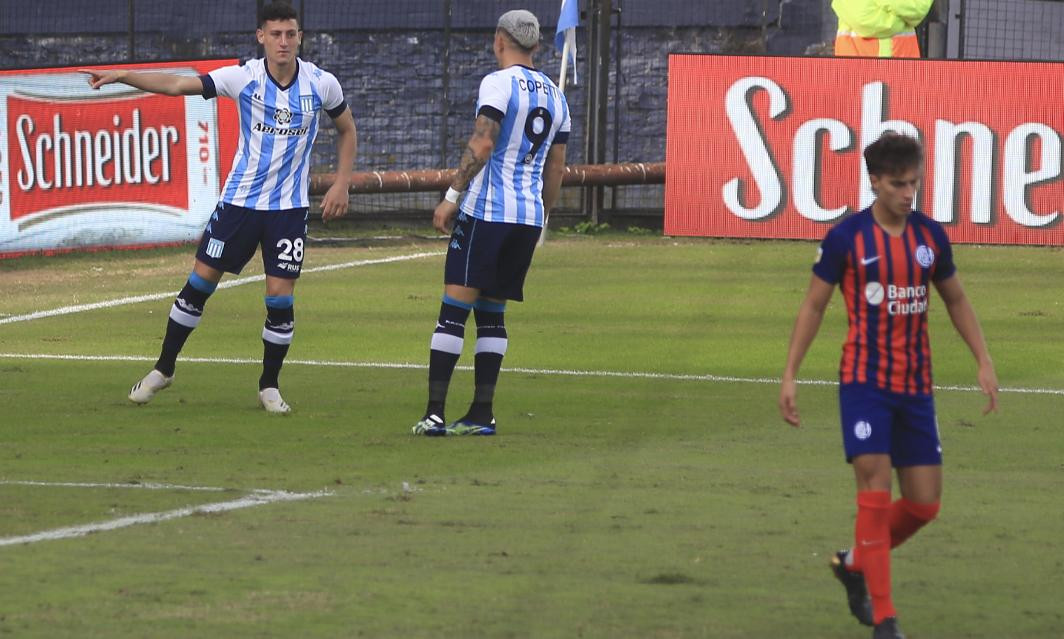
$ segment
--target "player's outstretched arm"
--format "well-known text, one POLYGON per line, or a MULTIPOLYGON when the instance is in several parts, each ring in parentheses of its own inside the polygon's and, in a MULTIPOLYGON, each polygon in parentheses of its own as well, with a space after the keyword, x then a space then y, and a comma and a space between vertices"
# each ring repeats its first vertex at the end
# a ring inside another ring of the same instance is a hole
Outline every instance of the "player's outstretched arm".
POLYGON ((107 70, 79 69, 79 72, 89 74, 88 83, 94 89, 98 89, 108 84, 119 82, 148 92, 174 96, 203 94, 203 81, 198 77, 156 72, 132 72, 126 69, 107 70))
POLYGON ((834 290, 834 285, 818 277, 813 275, 806 295, 799 310, 790 341, 785 369, 782 378, 780 395, 778 402, 781 415, 785 421, 795 427, 801 426, 796 402, 797 386, 796 378, 802 361, 822 322, 825 310, 834 290))
POLYGON ((337 155, 338 159, 334 182, 322 199, 322 218, 323 222, 345 215, 349 205, 349 186, 357 149, 357 135, 356 126, 350 109, 346 109, 342 114, 333 120, 339 134, 337 142, 337 155))
POLYGON ((452 221, 458 210, 456 194, 465 191, 472 180, 480 171, 491 157, 500 128, 500 123, 484 115, 479 115, 476 119, 473 133, 470 138, 447 197, 435 208, 433 219, 434 226, 439 232, 450 233, 452 221))
POLYGON ((997 409, 998 379, 984 337, 979 321, 959 279, 955 274, 934 284, 943 300, 954 326, 973 354, 978 364, 978 381, 982 390, 989 398, 989 402, 983 411, 984 415, 997 409))
POLYGON ((565 165, 566 144, 554 144, 549 149, 543 172, 543 200, 545 212, 549 214, 556 204, 559 197, 565 165))

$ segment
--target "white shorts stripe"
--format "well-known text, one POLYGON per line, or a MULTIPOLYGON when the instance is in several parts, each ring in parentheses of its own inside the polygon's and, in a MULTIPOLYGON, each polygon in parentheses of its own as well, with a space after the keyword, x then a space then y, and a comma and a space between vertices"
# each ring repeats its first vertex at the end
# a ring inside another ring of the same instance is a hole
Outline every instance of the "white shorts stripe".
POLYGON ((178 308, 175 305, 171 307, 169 318, 181 325, 190 328, 196 328, 201 320, 201 316, 192 315, 178 308))
POLYGON ((289 345, 292 340, 294 332, 282 333, 272 331, 264 327, 262 334, 262 338, 268 342, 280 345, 289 345))
POLYGON ((478 354, 483 353, 496 353, 500 355, 505 355, 508 343, 508 338, 490 337, 481 337, 476 340, 475 352, 478 354))
POLYGON ((452 354, 460 355, 463 349, 464 342, 464 338, 449 334, 443 333, 433 333, 431 341, 431 349, 452 354))

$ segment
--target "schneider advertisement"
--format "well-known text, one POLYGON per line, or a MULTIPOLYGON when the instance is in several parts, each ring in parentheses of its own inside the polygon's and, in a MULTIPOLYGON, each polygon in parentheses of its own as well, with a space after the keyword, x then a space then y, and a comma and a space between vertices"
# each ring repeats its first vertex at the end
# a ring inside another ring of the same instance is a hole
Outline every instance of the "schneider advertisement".
POLYGON ((666 204, 666 234, 695 236, 818 239, 847 213, 868 207, 874 199, 861 151, 888 129, 918 137, 925 145, 926 175, 915 206, 943 224, 954 242, 1000 244, 1064 245, 1064 181, 1061 134, 1064 129, 1064 95, 1058 82, 1064 65, 1049 63, 672 55, 669 66, 666 204))
MULTIPOLYGON (((236 145, 236 112, 232 101, 206 100, 199 96, 171 97, 146 93, 118 83, 92 91, 85 75, 70 68, 0 72, 0 256, 90 248, 151 245, 197 240, 214 206, 236 145)), ((190 62, 111 66, 194 75, 237 62, 233 59, 190 62)))

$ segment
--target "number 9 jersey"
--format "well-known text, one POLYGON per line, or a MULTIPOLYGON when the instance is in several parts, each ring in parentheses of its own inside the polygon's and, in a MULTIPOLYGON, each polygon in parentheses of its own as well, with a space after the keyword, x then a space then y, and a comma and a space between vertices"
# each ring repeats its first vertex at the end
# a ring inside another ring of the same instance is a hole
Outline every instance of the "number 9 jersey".
POLYGON ((544 224, 543 187, 543 168, 551 144, 566 144, 571 127, 570 113, 564 95, 549 77, 537 70, 519 64, 488 74, 481 82, 476 114, 499 122, 500 130, 490 159, 472 181, 463 199, 461 209, 466 214, 485 221, 515 223, 540 227, 544 224))

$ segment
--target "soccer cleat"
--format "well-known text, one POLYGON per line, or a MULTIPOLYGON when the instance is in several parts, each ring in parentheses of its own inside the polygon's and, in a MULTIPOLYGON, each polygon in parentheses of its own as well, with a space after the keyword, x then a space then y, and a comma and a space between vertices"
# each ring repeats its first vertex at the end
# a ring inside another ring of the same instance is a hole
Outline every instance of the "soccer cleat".
POLYGON ((873 626, 873 611, 862 572, 848 570, 844 562, 848 551, 842 550, 833 555, 830 563, 833 574, 842 583, 846 590, 849 609, 851 613, 862 625, 873 626))
POLYGON ((873 633, 873 639, 905 639, 905 635, 899 630, 896 617, 888 617, 875 625, 873 633))
POLYGON ((276 414, 287 414, 291 412, 291 408, 282 398, 277 388, 266 388, 259 391, 258 397, 260 405, 269 413, 276 414))
POLYGON ((143 378, 133 386, 128 396, 129 400, 137 404, 146 404, 154 397, 156 393, 167 388, 172 384, 174 377, 172 376, 167 377, 157 370, 153 369, 143 378))
POLYGON ((463 436, 467 435, 484 436, 496 435, 496 423, 493 418, 489 424, 478 424, 463 418, 447 426, 446 431, 446 435, 451 436, 463 436))
POLYGON ((446 432, 443 419, 435 414, 428 414, 413 426, 412 431, 413 435, 434 436, 444 436, 446 432))

